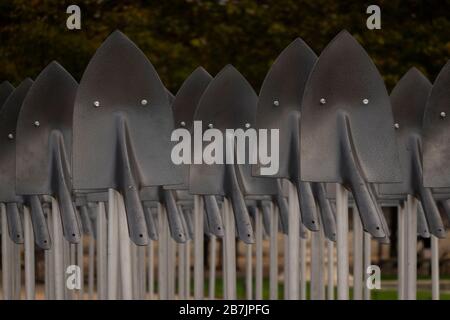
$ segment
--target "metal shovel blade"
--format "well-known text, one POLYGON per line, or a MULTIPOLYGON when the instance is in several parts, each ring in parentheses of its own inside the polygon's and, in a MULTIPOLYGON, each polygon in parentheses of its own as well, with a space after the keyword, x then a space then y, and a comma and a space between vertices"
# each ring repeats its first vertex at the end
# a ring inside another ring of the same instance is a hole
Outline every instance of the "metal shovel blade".
POLYGON ((140 187, 176 184, 182 183, 180 169, 170 160, 172 145, 170 139, 173 128, 173 117, 166 90, 150 62, 139 48, 120 32, 116 31, 108 37, 92 58, 81 80, 75 102, 73 129, 73 184, 75 190, 85 190, 115 188, 124 195, 131 240, 137 244, 144 245, 148 242, 144 213, 138 192, 140 187))
MULTIPOLYGON (((16 188, 18 194, 26 196, 27 201, 33 203, 31 212, 35 227, 41 226, 36 231, 41 230, 42 223, 38 223, 37 219, 42 222, 43 215, 35 199, 31 201, 30 197, 40 195, 50 195, 55 197, 59 204, 64 235, 69 242, 77 244, 80 240, 80 228, 72 198, 71 173, 70 165, 72 146, 72 122, 74 101, 77 89, 77 84, 73 77, 57 62, 52 62, 41 72, 30 89, 21 109, 17 124, 16 163, 16 188)), ((49 239, 48 235, 40 235, 45 239, 35 239, 44 241, 49 239)), ((39 245, 46 245, 39 240, 39 245)))
POLYGON ((363 223, 364 229, 377 238, 384 238, 387 232, 382 225, 382 212, 368 183, 373 182, 391 183, 400 181, 399 161, 395 137, 393 117, 389 98, 382 79, 375 66, 365 51, 348 32, 344 31, 337 35, 323 51, 313 69, 307 82, 302 101, 302 113, 300 130, 301 148, 300 155, 301 177, 303 181, 324 182, 338 182, 352 189, 363 223))
POLYGON ((0 202, 17 202, 22 200, 16 195, 16 125, 20 110, 24 100, 33 82, 31 79, 27 78, 22 82, 6 100, 0 113, 0 143, 2 147, 2 151, 0 154, 0 202))
MULTIPOLYGON (((184 128, 190 131, 191 135, 193 132, 193 118, 200 99, 205 90, 213 78, 204 68, 198 67, 185 80, 175 96, 172 106, 174 116, 175 128, 184 128)), ((181 165, 183 174, 183 185, 177 185, 167 187, 180 190, 183 189, 188 189, 189 177, 189 165, 181 165)))
MULTIPOLYGON (((258 128, 265 129, 279 129, 279 171, 272 177, 281 177, 290 179, 296 186, 299 199, 302 222, 307 228, 313 231, 318 231, 318 219, 316 207, 311 185, 300 181, 300 167, 299 163, 300 157, 300 148, 299 144, 301 100, 306 82, 317 57, 304 41, 299 38, 291 43, 277 58, 271 67, 265 79, 261 89, 257 108, 256 123, 258 128)), ((253 167, 253 174, 260 175, 260 170, 262 166, 258 164, 253 167)))
POLYGON ((412 157, 412 149, 408 146, 411 136, 417 135, 421 136, 423 115, 427 99, 432 86, 428 79, 415 68, 412 68, 402 77, 394 88, 390 96, 394 120, 395 132, 397 140, 398 149, 401 172, 401 182, 397 183, 381 184, 378 190, 381 197, 384 195, 403 195, 405 199, 407 194, 414 194, 413 182, 412 157))
POLYGON ((423 123, 423 182, 425 187, 440 188, 446 188, 450 187, 450 127, 449 123, 450 117, 450 60, 442 69, 435 81, 429 97, 425 111, 423 123))
POLYGON ((19 212, 18 204, 24 200, 16 194, 16 183, 15 179, 16 167, 16 157, 15 153, 16 145, 16 126, 18 115, 24 99, 28 92, 33 82, 32 80, 27 78, 11 93, 5 102, 0 112, 0 144, 2 147, 2 151, 0 154, 0 202, 6 203, 6 213, 9 235, 12 241, 19 244, 24 242, 24 236, 22 224, 19 212))
POLYGON ((14 91, 14 87, 7 81, 5 81, 0 84, 0 108, 2 107, 4 103, 7 99, 10 94, 14 91))
POLYGON ((422 142, 422 124, 424 111, 429 94, 432 86, 428 79, 424 76, 416 69, 412 68, 400 80, 392 92, 391 97, 391 102, 393 111, 399 151, 399 155, 402 178, 402 182, 394 184, 382 184, 379 189, 382 197, 383 194, 393 195, 397 194, 405 198, 408 194, 416 197, 421 201, 425 218, 431 233, 439 237, 445 237, 444 227, 435 201, 432 195, 431 189, 423 187, 422 174, 421 144, 422 142))
MULTIPOLYGON (((194 119, 202 122, 203 126, 214 130, 223 137, 223 148, 221 164, 214 163, 210 164, 195 164, 190 166, 189 184, 190 192, 194 194, 209 195, 222 195, 230 198, 236 219, 237 234, 240 239, 247 243, 253 243, 253 233, 246 205, 239 185, 237 167, 233 164, 226 164, 226 129, 240 129, 245 130, 247 124, 254 120, 254 111, 250 106, 256 106, 257 98, 250 85, 240 73, 229 64, 213 79, 201 97, 194 119)), ((210 144, 202 142, 200 154, 210 144)))

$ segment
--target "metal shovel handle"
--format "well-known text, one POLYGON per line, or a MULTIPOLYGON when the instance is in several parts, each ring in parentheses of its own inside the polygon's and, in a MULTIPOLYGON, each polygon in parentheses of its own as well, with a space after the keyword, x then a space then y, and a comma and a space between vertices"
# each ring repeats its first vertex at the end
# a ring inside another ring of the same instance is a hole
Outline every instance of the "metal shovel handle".
POLYGON ((172 238, 178 243, 182 243, 186 242, 186 237, 182 222, 180 218, 181 214, 178 209, 172 190, 163 190, 164 196, 167 213, 167 217, 169 224, 169 228, 172 238))
POLYGON ((222 219, 220 214, 220 210, 218 205, 217 200, 215 195, 203 195, 207 219, 210 231, 214 235, 218 237, 222 237, 224 236, 222 219))
POLYGON ((6 212, 8 228, 8 231, 10 238, 14 243, 19 244, 23 244, 24 242, 24 236, 22 222, 21 220, 17 203, 7 203, 6 206, 6 212))
POLYGON ((33 229, 34 237, 36 245, 45 250, 51 249, 51 240, 46 220, 44 214, 41 202, 38 195, 29 195, 29 200, 31 219, 33 229))
POLYGON ((342 173, 344 176, 345 183, 349 186, 351 190, 360 214, 361 220, 365 231, 369 232, 374 238, 386 238, 386 233, 383 229, 379 214, 381 210, 378 206, 378 204, 371 193, 369 184, 364 180, 362 170, 359 165, 353 146, 350 126, 348 118, 345 114, 341 114, 339 118, 341 133, 342 169, 342 173))
POLYGON ((420 142, 418 138, 414 137, 410 144, 411 146, 413 160, 414 176, 418 191, 418 197, 422 204, 424 213, 428 224, 430 233, 434 235, 439 238, 445 238, 446 234, 445 230, 435 199, 434 199, 430 188, 424 188, 422 180, 422 168, 420 148, 420 142))
POLYGON ((230 198, 235 218, 235 222, 238 238, 245 243, 249 244, 254 243, 255 240, 250 218, 245 201, 240 189, 238 182, 234 165, 227 165, 226 171, 228 184, 228 194, 230 198))

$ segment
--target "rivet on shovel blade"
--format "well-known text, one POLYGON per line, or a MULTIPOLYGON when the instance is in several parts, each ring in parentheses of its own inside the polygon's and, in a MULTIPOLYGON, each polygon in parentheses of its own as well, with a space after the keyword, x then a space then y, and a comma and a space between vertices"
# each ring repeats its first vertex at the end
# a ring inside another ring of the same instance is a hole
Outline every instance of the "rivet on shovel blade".
POLYGON ((209 129, 210 128, 213 128, 213 124, 209 123, 211 124, 208 124, 209 129))
POLYGON ((149 103, 148 102, 146 99, 142 99, 141 101, 141 105, 144 106, 145 106, 149 103))
POLYGON ((399 129, 399 127, 400 127, 398 123, 395 123, 394 126, 395 129, 399 129))
POLYGON ((35 127, 39 127, 40 126, 40 122, 39 121, 35 121, 34 124, 35 127))
POLYGON ((324 105, 325 103, 326 105, 326 99, 325 98, 321 98, 320 100, 320 104, 324 105))
POLYGON ((445 112, 441 112, 440 115, 441 118, 445 118, 446 117, 446 113, 445 112))
POLYGON ((180 124, 183 128, 184 127, 186 126, 186 123, 183 121, 181 121, 180 124))
POLYGON ((273 105, 275 106, 279 106, 280 104, 278 100, 274 100, 273 105))
POLYGON ((246 123, 245 126, 245 128, 250 128, 251 124, 250 126, 250 123, 246 123))
POLYGON ((9 135, 8 133, 8 139, 12 140, 13 138, 14 140, 14 136, 11 132, 9 135))
POLYGON ((369 101, 368 99, 363 99, 363 104, 366 105, 370 102, 369 101))

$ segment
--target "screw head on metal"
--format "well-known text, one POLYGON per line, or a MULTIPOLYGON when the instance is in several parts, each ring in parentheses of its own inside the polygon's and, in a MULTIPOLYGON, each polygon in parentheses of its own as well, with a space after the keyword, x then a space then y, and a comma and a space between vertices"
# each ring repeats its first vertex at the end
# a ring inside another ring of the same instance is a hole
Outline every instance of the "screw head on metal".
POLYGON ((326 99, 325 98, 321 98, 320 100, 320 104, 324 105, 325 103, 326 105, 326 99))
POLYGON ((100 102, 98 101, 94 101, 93 105, 94 103, 94 107, 100 107, 100 102))
POLYGON ((142 99, 141 101, 141 105, 144 106, 145 106, 149 103, 148 102, 146 99, 142 99))
POLYGON ((181 121, 180 124, 183 128, 184 127, 186 126, 186 123, 183 121, 181 121))
POLYGON ((250 128, 251 124, 250 126, 250 123, 246 123, 245 126, 245 128, 250 128))
POLYGON ((213 124, 211 123, 209 124, 208 125, 209 128, 213 128, 213 124))
POLYGON ((362 103, 363 101, 363 104, 367 105, 369 102, 370 101, 366 98, 364 99, 363 99, 362 103))
POLYGON ((399 127, 400 127, 398 123, 395 123, 394 126, 395 129, 399 129, 399 127))
POLYGON ((40 122, 38 121, 34 121, 34 125, 35 127, 39 127, 40 126, 40 122))
POLYGON ((13 138, 14 140, 14 136, 11 132, 9 135, 8 133, 8 139, 12 140, 13 138))
POLYGON ((278 107, 280 103, 279 102, 278 100, 274 100, 273 103, 274 106, 278 107))
POLYGON ((446 113, 445 112, 441 112, 440 115, 441 118, 445 118, 446 117, 446 113))

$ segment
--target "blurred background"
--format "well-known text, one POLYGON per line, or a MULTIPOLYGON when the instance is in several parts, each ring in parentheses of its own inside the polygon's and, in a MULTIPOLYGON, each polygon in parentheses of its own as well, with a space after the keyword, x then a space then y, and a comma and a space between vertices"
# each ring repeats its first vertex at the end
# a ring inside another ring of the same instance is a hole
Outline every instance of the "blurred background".
POLYGON ((227 0, 119 1, 97 0, 78 1, 30 0, 0 0, 0 80, 8 80, 17 85, 25 76, 35 77, 51 60, 57 60, 79 80, 90 58, 102 42, 112 31, 119 29, 127 35, 144 51, 156 68, 166 87, 175 93, 183 81, 200 64, 214 75, 226 64, 231 63, 247 78, 258 91, 268 69, 279 53, 297 37, 302 37, 318 55, 328 42, 342 29, 346 29, 355 36, 368 52, 384 77, 389 91, 396 82, 411 66, 416 66, 433 82, 440 69, 450 57, 450 0, 374 0, 370 1, 294 0, 261 1, 247 0, 227 0), (76 3, 81 9, 81 30, 67 30, 66 25, 66 7, 76 3), (368 30, 366 26, 366 9, 371 3, 381 7, 381 30, 368 30))

